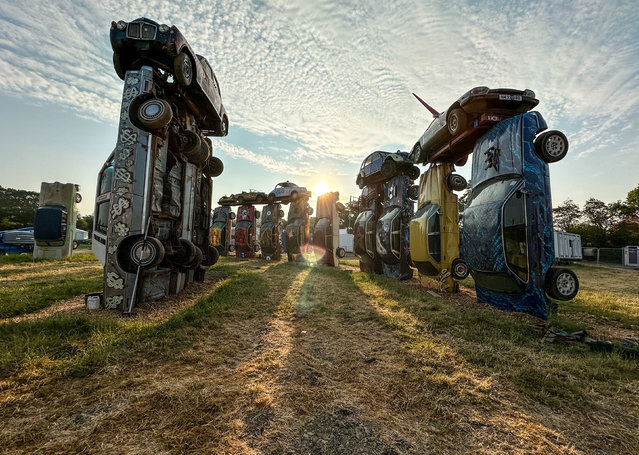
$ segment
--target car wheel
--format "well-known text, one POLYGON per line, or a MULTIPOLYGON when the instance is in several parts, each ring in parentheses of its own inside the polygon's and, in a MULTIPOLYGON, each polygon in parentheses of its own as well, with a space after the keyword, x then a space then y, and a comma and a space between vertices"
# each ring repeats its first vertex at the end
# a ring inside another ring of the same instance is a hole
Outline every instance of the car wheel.
POLYGON ((77 241, 73 241, 72 247, 73 249, 77 249, 79 245, 77 241))
POLYGON ((408 197, 413 200, 417 200, 419 197, 419 186, 417 185, 411 185, 408 189, 408 197))
POLYGON ((339 212, 343 212, 346 208, 344 204, 340 202, 337 202, 336 205, 336 210, 339 212))
POLYGON ((254 245, 254 247, 253 248, 255 253, 259 252, 260 250, 260 246, 258 245, 254 245))
POLYGON ((196 133, 192 131, 188 130, 183 130, 179 135, 180 151, 189 157, 199 151, 202 142, 200 136, 196 133))
POLYGON ((283 210, 279 210, 278 214, 280 218, 283 218, 284 216, 285 215, 283 210))
POLYGON ((188 87, 192 83, 193 79, 193 66, 190 58, 187 54, 182 52, 183 53, 178 54, 174 60, 174 74, 176 79, 181 86, 188 87))
POLYGON ((217 157, 210 157, 204 169, 204 171, 208 176, 213 178, 218 176, 222 174, 224 167, 223 162, 217 157))
POLYGON ((113 63, 115 71, 118 76, 121 80, 125 79, 126 72, 126 68, 123 68, 120 55, 114 52, 113 57, 113 63))
POLYGON ((238 204, 243 205, 244 205, 245 200, 243 196, 238 196, 237 199, 238 204))
POLYGON ((451 275, 456 279, 460 280, 464 279, 468 276, 469 272, 468 266, 462 258, 457 258, 452 261, 451 268, 451 275))
POLYGON ((567 138, 562 132, 556 130, 551 130, 538 136, 534 143, 536 152, 545 162, 550 163, 559 161, 565 157, 568 151, 569 145, 567 138))
POLYGON ((467 119, 466 115, 461 108, 457 108, 452 110, 448 116, 447 125, 449 132, 452 136, 456 136, 466 129, 467 119))
POLYGON ((344 248, 340 247, 338 249, 337 247, 336 254, 339 259, 344 258, 346 253, 344 248))
POLYGON ((210 267, 211 266, 216 264, 219 259, 219 251, 214 246, 210 245, 209 245, 207 250, 208 252, 207 256, 203 259, 202 264, 202 265, 210 267))
POLYGON ((461 191, 467 188, 467 183, 466 179, 462 176, 458 174, 451 173, 447 179, 447 184, 448 188, 452 191, 461 191))
POLYGON ((220 126, 220 136, 226 136, 228 133, 228 119, 225 115, 220 126))
POLYGON ((356 182, 357 186, 361 189, 363 189, 364 185, 363 185, 361 173, 360 175, 359 173, 356 179, 356 182))
POLYGON ((306 210, 306 214, 309 216, 311 216, 313 213, 314 212, 312 207, 307 207, 306 210))
POLYGON ((195 254, 193 260, 191 261, 187 264, 185 266, 190 269, 195 269, 202 265, 204 258, 204 256, 201 250, 201 249, 196 246, 195 247, 195 254))
POLYGON ((420 170, 417 166, 411 165, 406 174, 411 180, 414 180, 418 178, 420 174, 420 170))
POLYGON ((256 198, 257 203, 259 204, 263 204, 265 200, 264 196, 260 195, 257 195, 256 198))
POLYGON ((5 251, 0 249, 0 256, 3 256, 7 254, 5 251))
POLYGON ((255 210, 254 214, 255 218, 255 219, 259 219, 261 215, 259 210, 255 210))
POLYGON ((228 247, 228 251, 232 253, 235 252, 235 246, 233 245, 229 245, 228 247))
POLYGON ((201 141, 199 151, 192 157, 190 159, 194 164, 199 165, 207 161, 211 156, 211 149, 206 141, 201 141))
POLYGON ((565 268, 552 268, 548 271, 545 289, 548 294, 555 299, 565 301, 573 299, 577 295, 579 288, 579 284, 577 276, 572 270, 565 268))
POLYGON ((390 159, 386 159, 382 165, 381 169, 381 173, 383 177, 387 179, 392 177, 395 174, 396 170, 396 164, 393 160, 389 158, 390 159))
POLYGON ((173 116, 172 110, 170 105, 167 101, 156 98, 148 100, 141 104, 138 110, 137 115, 138 120, 147 128, 154 130, 160 129, 169 124, 173 116))
POLYGON ((121 268, 128 273, 136 273, 138 268, 147 269, 154 267, 160 264, 164 258, 165 250, 163 245, 160 240, 154 237, 148 237, 145 239, 143 235, 136 235, 123 240, 117 248, 116 257, 121 268))
POLYGON ((236 214, 232 212, 230 212, 229 215, 229 219, 234 220, 236 218, 236 214))
POLYGON ((75 202, 79 204, 80 203, 82 202, 82 195, 80 193, 76 193, 74 198, 75 202))
POLYGON ((196 257, 199 248, 194 244, 190 241, 185 239, 179 239, 179 245, 176 249, 175 247, 174 254, 169 258, 178 265, 187 266, 193 262, 196 257))
POLYGON ((269 195, 267 197, 268 202, 272 204, 273 203, 275 202, 276 197, 274 193, 269 193, 269 195))

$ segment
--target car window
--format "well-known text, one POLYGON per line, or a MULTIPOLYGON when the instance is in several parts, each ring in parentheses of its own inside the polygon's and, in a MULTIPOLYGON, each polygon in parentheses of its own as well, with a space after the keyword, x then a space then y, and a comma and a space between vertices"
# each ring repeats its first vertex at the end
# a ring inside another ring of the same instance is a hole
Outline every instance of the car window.
POLYGON ((503 210, 503 236, 505 256, 507 265, 522 281, 528 282, 528 255, 527 236, 525 206, 525 195, 518 191, 505 203, 503 210))
POLYGON ((481 186, 474 190, 472 195, 472 199, 469 206, 475 206, 504 200, 513 189, 521 182, 521 178, 514 178, 512 179, 496 180, 484 186, 481 186))
POLYGON ((208 62, 204 57, 200 56, 198 56, 199 59, 204 69, 206 74, 210 77, 212 77, 212 70, 208 62))
POLYGON ((427 225, 428 247, 428 253, 437 263, 441 262, 441 236, 440 219, 439 206, 435 205, 432 205, 429 210, 427 225))

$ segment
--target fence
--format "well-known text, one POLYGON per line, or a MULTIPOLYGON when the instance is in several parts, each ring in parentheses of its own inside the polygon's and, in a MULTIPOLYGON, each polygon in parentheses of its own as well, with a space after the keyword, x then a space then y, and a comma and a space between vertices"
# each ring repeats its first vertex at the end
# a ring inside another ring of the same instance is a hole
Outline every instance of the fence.
POLYGON ((623 248, 605 248, 585 247, 582 249, 583 257, 583 261, 589 263, 620 266, 623 266, 623 248))

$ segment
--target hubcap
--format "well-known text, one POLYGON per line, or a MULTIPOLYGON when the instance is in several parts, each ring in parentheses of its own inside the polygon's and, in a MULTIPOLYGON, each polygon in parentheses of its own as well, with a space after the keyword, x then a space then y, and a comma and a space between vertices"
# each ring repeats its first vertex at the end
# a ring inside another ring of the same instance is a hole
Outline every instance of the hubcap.
POLYGON ((131 252, 132 257, 133 261, 136 265, 145 265, 151 263, 155 255, 155 250, 150 242, 141 241, 135 244, 131 252))
POLYGON ((466 267, 465 266, 461 264, 457 264, 455 268, 455 269, 457 276, 461 276, 465 275, 466 271, 466 267))
POLYGON ((187 59, 185 59, 182 66, 183 73, 184 75, 186 80, 190 82, 191 80, 192 74, 190 61, 187 59))
POLYGON ((454 114, 450 119, 450 127, 452 131, 456 131, 458 126, 458 120, 456 116, 454 114))
POLYGON ((145 104, 142 111, 142 115, 145 119, 150 120, 156 119, 156 118, 160 117, 164 110, 162 105, 160 103, 153 101, 154 102, 149 102, 145 104))
POLYGON ((575 288, 575 281, 572 275, 564 272, 559 275, 557 279, 557 288, 562 296, 566 296, 570 295, 574 292, 575 288))
POLYGON ((563 139, 558 135, 552 135, 547 139, 546 144, 546 149, 549 155, 555 157, 559 156, 564 152, 565 146, 563 139))

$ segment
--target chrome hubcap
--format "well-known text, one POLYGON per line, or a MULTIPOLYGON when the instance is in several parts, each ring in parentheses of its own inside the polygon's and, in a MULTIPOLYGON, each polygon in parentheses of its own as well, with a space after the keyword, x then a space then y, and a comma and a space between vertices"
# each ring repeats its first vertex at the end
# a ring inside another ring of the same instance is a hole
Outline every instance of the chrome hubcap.
POLYGON ((564 152, 565 146, 563 139, 557 135, 552 135, 547 139, 546 144, 546 149, 549 155, 555 157, 559 156, 564 152))
POLYGON ((572 275, 564 272, 559 275, 557 279, 557 288, 561 295, 567 296, 573 293, 575 289, 575 281, 572 275))

